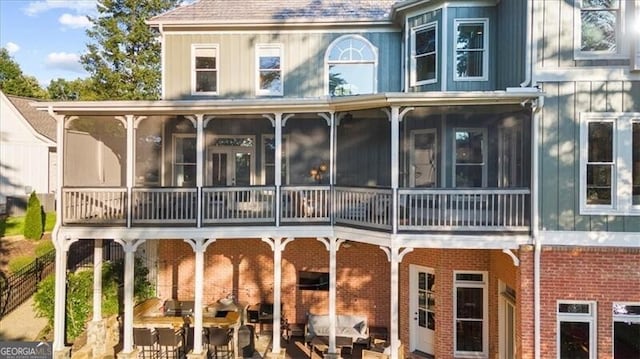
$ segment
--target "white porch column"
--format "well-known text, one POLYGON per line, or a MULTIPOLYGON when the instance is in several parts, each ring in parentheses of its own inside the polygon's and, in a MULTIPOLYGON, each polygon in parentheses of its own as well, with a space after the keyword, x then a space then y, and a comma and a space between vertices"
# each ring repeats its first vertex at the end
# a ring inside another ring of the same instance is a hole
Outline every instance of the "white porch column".
MULTIPOLYGON (((275 113, 274 122, 275 152, 275 167, 274 180, 276 200, 275 203, 275 218, 276 226, 280 226, 281 191, 282 165, 282 132, 283 122, 282 113, 275 113)), ((275 342, 275 334, 274 337, 274 343, 273 347, 275 351, 280 346, 276 347, 275 342)), ((274 313, 274 321, 275 319, 275 311, 274 313)), ((275 329, 274 325, 274 333, 276 333, 275 329)), ((278 251, 274 251, 275 254, 278 251)), ((274 291, 275 289, 275 283, 274 285, 274 291)))
POLYGON ((204 114, 197 114, 196 117, 196 177, 197 197, 196 204, 197 202, 196 218, 197 228, 201 227, 202 215, 202 188, 204 184, 204 154, 205 150, 204 135, 204 114))
POLYGON ((66 339, 65 323, 66 321, 66 276, 67 256, 70 245, 77 239, 73 240, 66 238, 54 238, 54 245, 56 250, 55 255, 56 264, 55 265, 55 283, 54 322, 54 330, 53 351, 60 354, 56 354, 56 357, 64 357, 67 350, 65 349, 66 339))
POLYGON ((135 143, 134 120, 134 115, 125 115, 126 123, 126 176, 127 198, 127 227, 131 227, 132 217, 132 191, 135 173, 134 174, 135 156, 135 143))
POLYGON ((329 321, 329 344, 328 353, 335 355, 336 353, 336 330, 335 332, 336 324, 336 298, 337 286, 336 282, 337 260, 336 260, 339 243, 336 237, 328 238, 323 238, 319 237, 316 239, 324 244, 329 252, 329 311, 328 315, 329 321))
POLYGON ((281 335, 280 337, 282 316, 281 307, 282 267, 282 254, 287 244, 291 242, 294 238, 268 238, 266 237, 261 240, 269 244, 274 254, 274 269, 273 276, 274 274, 273 295, 273 333, 272 352, 275 354, 279 354, 281 345, 281 335))
POLYGON ((124 278, 124 317, 123 340, 123 353, 129 353, 133 352, 133 318, 134 296, 134 276, 135 252, 138 246, 146 241, 141 239, 135 240, 126 240, 117 239, 116 241, 122 245, 125 253, 124 278))
POLYGON ((398 220, 397 216, 398 200, 399 174, 399 121, 400 123, 399 107, 391 107, 391 150, 391 186, 393 195, 392 196, 392 227, 393 233, 397 233, 398 220))
POLYGON ((102 275, 103 253, 103 239, 95 239, 94 244, 93 287, 93 321, 97 322, 102 320, 101 303, 102 305, 102 275))
POLYGON ((204 255, 209 244, 214 243, 217 239, 194 238, 196 239, 185 239, 184 241, 190 245, 194 251, 195 255, 195 278, 194 301, 194 341, 192 354, 199 355, 203 353, 202 337, 203 325, 203 301, 204 279, 204 255))
POLYGON ((413 250, 413 248, 406 248, 402 249, 395 247, 392 242, 391 248, 381 247, 387 254, 390 262, 390 328, 389 335, 391 351, 390 359, 398 359, 398 349, 400 345, 399 332, 399 265, 405 255, 413 250))

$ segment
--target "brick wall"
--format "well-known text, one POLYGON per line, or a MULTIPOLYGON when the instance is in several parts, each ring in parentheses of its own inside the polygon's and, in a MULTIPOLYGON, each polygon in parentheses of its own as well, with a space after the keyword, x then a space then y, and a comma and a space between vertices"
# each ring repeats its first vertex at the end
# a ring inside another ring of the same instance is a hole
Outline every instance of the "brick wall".
POLYGON ((597 344, 598 358, 612 358, 612 302, 640 302, 640 249, 606 248, 550 247, 543 247, 541 261, 542 266, 541 279, 541 357, 546 358, 556 357, 557 334, 557 325, 556 308, 558 300, 580 300, 597 302, 597 344))
MULTIPOLYGON (((258 239, 223 240, 210 244, 205 254, 204 293, 204 304, 212 303, 232 292, 241 303, 254 304, 262 301, 273 302, 273 253, 268 244, 258 239)), ((354 242, 349 248, 342 247, 337 253, 337 313, 366 315, 371 326, 389 326, 390 292, 389 288, 390 266, 385 253, 376 246, 354 242)), ((300 290, 297 285, 298 271, 329 272, 329 253, 324 244, 315 239, 297 239, 287 245, 282 256, 282 291, 283 313, 290 322, 305 323, 307 313, 328 314, 328 291, 300 290)), ((186 300, 193 298, 195 268, 193 251, 190 246, 181 240, 163 240, 158 247, 158 296, 164 299, 175 298, 186 300)))
POLYGON ((518 291, 517 276, 518 268, 514 266, 510 257, 500 251, 489 250, 420 249, 416 249, 404 257, 400 269, 400 338, 405 347, 405 351, 409 351, 410 329, 410 321, 413 317, 409 307, 410 303, 410 268, 411 264, 432 268, 435 272, 436 327, 435 348, 435 357, 440 358, 453 358, 454 343, 453 306, 454 271, 464 270, 475 271, 487 271, 489 283, 488 287, 489 309, 489 358, 498 358, 498 280, 501 280, 518 291))

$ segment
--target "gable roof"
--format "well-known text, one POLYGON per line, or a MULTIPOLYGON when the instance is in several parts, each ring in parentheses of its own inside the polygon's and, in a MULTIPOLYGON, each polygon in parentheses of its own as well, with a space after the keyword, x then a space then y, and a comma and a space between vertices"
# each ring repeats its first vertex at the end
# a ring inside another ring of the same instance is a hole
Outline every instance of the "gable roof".
POLYGON ((282 1, 272 0, 199 0, 194 3, 179 7, 150 19, 148 23, 152 25, 165 24, 204 24, 227 23, 250 23, 321 22, 389 21, 392 7, 398 0, 286 0, 282 1))
POLYGON ((31 126, 35 131, 50 140, 56 143, 57 135, 56 120, 46 112, 38 110, 30 105, 30 103, 41 100, 31 98, 21 97, 5 94, 6 97, 16 109, 31 126))

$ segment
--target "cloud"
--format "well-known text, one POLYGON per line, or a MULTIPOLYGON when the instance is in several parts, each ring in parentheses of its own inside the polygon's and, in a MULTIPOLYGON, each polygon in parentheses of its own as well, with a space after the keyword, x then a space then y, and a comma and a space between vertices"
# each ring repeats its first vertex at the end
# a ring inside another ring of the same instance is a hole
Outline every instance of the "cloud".
POLYGON ((84 28, 90 27, 91 23, 87 17, 83 15, 73 15, 66 13, 58 18, 59 23, 73 29, 84 28))
POLYGON ((80 63, 80 55, 73 53, 58 52, 60 53, 50 53, 45 61, 48 68, 53 69, 57 69, 79 73, 84 73, 84 69, 80 63))
POLYGON ((5 46, 5 49, 8 51, 9 55, 13 55, 14 54, 20 50, 20 46, 12 42, 7 42, 5 46))
POLYGON ((31 1, 22 11, 29 16, 35 16, 40 13, 55 9, 66 9, 75 11, 75 13, 80 14, 94 13, 96 10, 96 0, 41 0, 37 1, 31 1))

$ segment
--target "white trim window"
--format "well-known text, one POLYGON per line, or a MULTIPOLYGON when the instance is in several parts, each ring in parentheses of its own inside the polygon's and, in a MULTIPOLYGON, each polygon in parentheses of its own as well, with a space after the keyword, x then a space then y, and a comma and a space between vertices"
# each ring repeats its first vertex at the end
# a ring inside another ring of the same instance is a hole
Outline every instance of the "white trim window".
POLYGON ((621 50, 623 22, 623 7, 624 1, 616 0, 577 0, 575 19, 576 17, 574 33, 575 49, 574 58, 579 59, 608 58, 620 58, 621 50))
POLYGON ((453 179, 453 187, 475 188, 486 187, 487 183, 487 133, 486 129, 480 128, 470 128, 458 129, 454 130, 453 152, 454 154, 453 179))
POLYGON ((488 81, 488 66, 489 58, 488 54, 489 44, 489 33, 488 35, 489 20, 486 18, 482 19, 454 19, 454 29, 456 40, 454 47, 454 81, 488 81))
POLYGON ((342 96, 377 93, 377 62, 378 58, 377 49, 364 37, 357 35, 345 35, 335 40, 328 48, 326 55, 327 91, 330 96, 342 96))
POLYGON ((613 359, 640 358, 640 303, 613 303, 613 359))
POLYGON ((640 213, 640 114, 624 113, 582 113, 580 119, 580 179, 580 213, 587 215, 605 215, 609 214, 628 215, 640 213))
POLYGON ((423 85, 437 82, 437 60, 438 38, 437 23, 434 22, 411 29, 411 86, 423 85))
POLYGON ((487 357, 488 353, 488 292, 487 294, 488 279, 487 272, 471 271, 454 271, 454 355, 457 357, 487 357))
POLYGON ((592 301, 558 301, 557 308, 557 359, 595 359, 597 355, 596 344, 597 340, 596 335, 596 303, 592 301))
POLYGON ((192 87, 192 95, 218 95, 219 71, 218 46, 209 44, 210 45, 192 45, 192 77, 191 81, 192 87))
POLYGON ((282 46, 281 44, 258 44, 256 47, 256 94, 260 96, 281 96, 283 95, 282 46))

